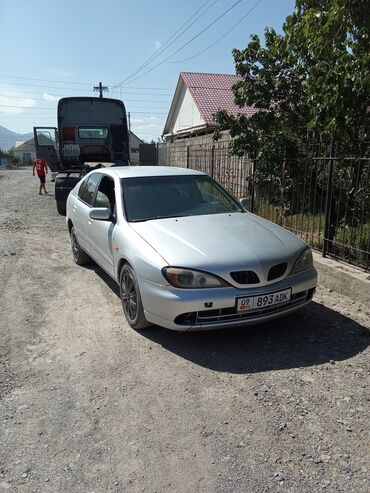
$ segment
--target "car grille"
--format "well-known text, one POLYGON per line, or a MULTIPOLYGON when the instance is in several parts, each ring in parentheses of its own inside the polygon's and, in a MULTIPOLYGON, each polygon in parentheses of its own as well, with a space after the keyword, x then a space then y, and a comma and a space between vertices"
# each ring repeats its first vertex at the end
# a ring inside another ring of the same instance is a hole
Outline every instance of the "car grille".
POLYGON ((175 318, 174 322, 179 325, 191 325, 193 326, 205 324, 216 324, 222 322, 232 322, 258 318, 267 315, 280 312, 295 307, 297 307, 312 299, 315 289, 315 288, 297 293, 293 294, 290 301, 266 308, 262 309, 257 309, 246 312, 237 312, 236 307, 234 307, 185 313, 180 315, 175 318))
POLYGON ((251 271, 237 271, 235 272, 231 272, 230 275, 234 281, 238 283, 239 284, 258 284, 260 281, 258 276, 255 272, 251 271))
POLYGON ((276 265, 270 268, 267 279, 269 281, 271 281, 280 277, 283 276, 287 268, 287 263, 285 262, 276 265))

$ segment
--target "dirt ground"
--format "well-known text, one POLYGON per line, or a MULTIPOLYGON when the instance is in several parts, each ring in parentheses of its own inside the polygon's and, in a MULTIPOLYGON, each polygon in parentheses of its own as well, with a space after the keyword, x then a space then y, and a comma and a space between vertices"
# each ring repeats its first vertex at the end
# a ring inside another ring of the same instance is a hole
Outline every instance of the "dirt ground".
POLYGON ((310 307, 280 321, 243 329, 193 334, 181 334, 154 327, 140 333, 131 330, 123 318, 117 287, 97 266, 79 267, 73 263, 64 218, 57 214, 54 198, 37 195, 37 178, 32 178, 30 171, 0 171, 0 491, 81 493, 130 492, 218 493, 351 492, 369 492, 369 392, 368 385, 370 308, 321 287, 310 307))

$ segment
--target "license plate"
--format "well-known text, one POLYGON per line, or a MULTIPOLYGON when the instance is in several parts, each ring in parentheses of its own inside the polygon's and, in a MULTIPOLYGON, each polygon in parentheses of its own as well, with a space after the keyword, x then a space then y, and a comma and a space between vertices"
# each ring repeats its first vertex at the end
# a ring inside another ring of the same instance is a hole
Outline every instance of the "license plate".
POLYGON ((250 310, 267 308, 268 307, 289 301, 291 297, 291 288, 285 290, 272 293, 265 294, 251 297, 242 297, 236 299, 237 303, 237 311, 242 312, 250 310))

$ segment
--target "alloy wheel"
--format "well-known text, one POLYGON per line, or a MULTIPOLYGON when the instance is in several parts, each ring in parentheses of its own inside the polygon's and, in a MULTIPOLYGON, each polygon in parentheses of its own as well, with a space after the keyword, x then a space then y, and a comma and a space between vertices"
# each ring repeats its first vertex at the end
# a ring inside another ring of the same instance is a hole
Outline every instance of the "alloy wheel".
POLYGON ((121 281, 122 301, 125 312, 131 320, 135 320, 137 313, 137 294, 134 280, 130 274, 126 272, 123 276, 121 281))
POLYGON ((75 234, 74 230, 72 230, 71 235, 71 240, 72 252, 75 260, 79 259, 78 258, 79 250, 79 246, 77 240, 76 234, 75 234))

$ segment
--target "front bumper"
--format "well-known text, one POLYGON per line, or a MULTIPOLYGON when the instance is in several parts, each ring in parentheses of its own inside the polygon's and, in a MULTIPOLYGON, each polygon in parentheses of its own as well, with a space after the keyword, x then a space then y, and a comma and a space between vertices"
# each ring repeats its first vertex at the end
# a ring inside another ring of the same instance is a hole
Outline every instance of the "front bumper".
POLYGON ((317 282, 317 273, 314 266, 299 273, 287 277, 279 282, 258 288, 240 289, 233 287, 188 290, 184 289, 178 289, 168 285, 161 285, 139 278, 139 286, 146 319, 151 323, 174 330, 179 331, 218 329, 227 327, 249 325, 271 320, 289 313, 302 307, 311 301, 317 282), (263 309, 240 313, 236 311, 236 297, 261 295, 292 288, 291 300, 287 302, 263 309))

